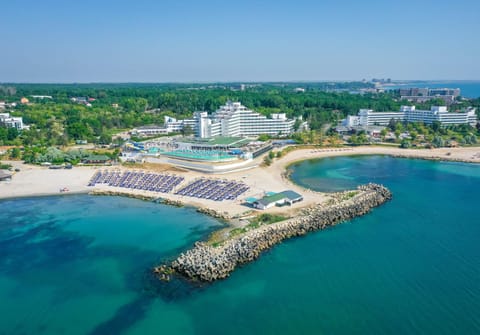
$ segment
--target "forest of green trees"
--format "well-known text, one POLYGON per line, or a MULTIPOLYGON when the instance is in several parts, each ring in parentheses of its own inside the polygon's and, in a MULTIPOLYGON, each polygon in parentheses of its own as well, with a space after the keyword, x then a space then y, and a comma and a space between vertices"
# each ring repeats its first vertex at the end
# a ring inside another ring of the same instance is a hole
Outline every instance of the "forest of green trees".
MULTIPOLYGON (((348 90, 371 87, 370 83, 292 83, 284 84, 268 83, 247 85, 245 90, 235 89, 239 85, 231 84, 71 84, 3 84, 0 88, 0 100, 8 102, 18 101, 23 97, 27 97, 32 104, 19 104, 9 112, 15 116, 22 116, 25 124, 31 125, 30 129, 20 132, 0 127, 0 144, 7 144, 31 146, 62 146, 74 143, 76 139, 97 143, 110 143, 112 134, 120 130, 142 125, 162 124, 165 115, 181 118, 191 117, 193 111, 202 110, 212 112, 228 100, 239 100, 246 106, 266 115, 279 112, 285 113, 290 117, 301 116, 308 121, 312 130, 317 130, 328 124, 333 125, 347 115, 356 114, 360 108, 369 108, 379 111, 396 110, 406 101, 399 101, 390 93, 368 94, 350 94, 348 90), (91 107, 72 102, 69 98, 78 96, 92 98, 91 107), (31 95, 49 95, 54 99, 34 99, 31 95), (297 92, 293 89, 300 86, 306 88, 306 92, 297 92), (331 93, 325 90, 338 90, 331 93), (118 103, 118 108, 112 107, 118 103)), ((480 99, 462 103, 479 107, 480 99)), ((418 107, 431 107, 427 105, 418 107)))

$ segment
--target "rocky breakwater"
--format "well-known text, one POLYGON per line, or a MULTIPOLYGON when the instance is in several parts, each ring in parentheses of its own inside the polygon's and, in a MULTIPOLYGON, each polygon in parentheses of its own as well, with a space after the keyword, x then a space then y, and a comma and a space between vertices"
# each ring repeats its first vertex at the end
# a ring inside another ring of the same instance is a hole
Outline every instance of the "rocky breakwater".
POLYGON ((88 194, 92 195, 103 196, 119 196, 133 198, 143 200, 150 201, 155 199, 155 197, 151 196, 132 193, 119 191, 105 190, 93 190, 88 194))
POLYGON ((228 214, 228 212, 226 212, 222 213, 213 209, 209 208, 203 208, 201 207, 197 209, 197 212, 208 215, 215 218, 223 220, 228 220, 231 218, 228 214))
POLYGON ((373 184, 361 185, 352 197, 329 205, 321 205, 303 210, 303 214, 292 219, 263 226, 227 240, 218 246, 212 246, 203 242, 196 242, 193 248, 182 254, 170 264, 169 269, 190 279, 209 282, 225 278, 239 265, 252 261, 259 257, 262 251, 266 250, 286 239, 329 227, 367 213, 373 208, 378 206, 391 199, 391 192, 382 185, 373 184))

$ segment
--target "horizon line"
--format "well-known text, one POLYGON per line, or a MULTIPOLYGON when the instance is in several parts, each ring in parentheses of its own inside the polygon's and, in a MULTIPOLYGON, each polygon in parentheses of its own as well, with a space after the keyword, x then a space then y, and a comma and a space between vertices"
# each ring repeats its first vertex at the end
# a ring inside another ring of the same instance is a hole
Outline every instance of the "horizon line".
MULTIPOLYGON (((266 80, 254 81, 241 81, 237 80, 229 81, 157 81, 70 81, 47 81, 43 82, 39 81, 8 81, 0 82, 0 85, 7 84, 59 84, 63 85, 82 84, 267 84, 290 83, 327 83, 332 82, 336 83, 349 82, 364 82, 362 78, 361 80, 355 79, 351 79, 343 80, 336 79, 332 80, 292 80, 270 81, 266 80)), ((480 79, 391 79, 391 83, 400 82, 480 82, 480 79)), ((372 82, 372 79, 382 80, 387 78, 373 78, 365 81, 366 82, 372 82)))

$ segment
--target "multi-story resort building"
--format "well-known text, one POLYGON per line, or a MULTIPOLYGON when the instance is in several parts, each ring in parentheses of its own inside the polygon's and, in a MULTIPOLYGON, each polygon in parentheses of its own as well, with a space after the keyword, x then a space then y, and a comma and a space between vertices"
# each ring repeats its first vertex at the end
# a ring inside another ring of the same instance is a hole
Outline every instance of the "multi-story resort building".
POLYGON ((196 133, 198 137, 215 137, 217 136, 234 137, 238 136, 243 137, 256 136, 263 134, 278 136, 287 136, 292 133, 295 120, 287 118, 284 113, 276 114, 272 114, 270 118, 248 109, 239 102, 227 102, 225 105, 220 107, 215 113, 210 116, 205 112, 196 113, 195 117, 196 121, 196 133))
POLYGON ((0 113, 0 125, 2 125, 8 128, 16 128, 17 130, 21 130, 25 128, 22 117, 13 117, 8 113, 0 113))
POLYGON ((188 127, 196 137, 202 138, 221 137, 249 137, 264 134, 275 136, 287 136, 294 132, 295 119, 288 119, 284 113, 274 114, 269 118, 245 107, 239 102, 228 102, 211 115, 206 112, 194 112, 193 118, 189 119, 179 120, 169 117, 165 117, 165 122, 163 127, 153 126, 141 127, 134 129, 133 134, 148 136, 180 132, 188 127))
POLYGON ((401 97, 402 96, 452 96, 456 97, 460 96, 461 92, 462 91, 458 88, 452 89, 454 88, 435 88, 431 89, 427 88, 401 88, 397 90, 401 97))
POLYGON ((343 126, 350 127, 362 126, 387 125, 392 119, 397 121, 406 122, 421 122, 427 124, 431 124, 434 122, 440 122, 443 126, 463 124, 468 124, 472 126, 475 126, 477 122, 477 117, 474 108, 468 108, 467 110, 460 112, 449 112, 445 106, 432 106, 430 110, 416 110, 415 106, 401 106, 400 111, 398 112, 378 112, 368 109, 360 109, 360 110, 357 116, 349 116, 343 121, 343 126))
POLYGON ((207 112, 195 112, 192 119, 187 119, 183 120, 183 127, 190 127, 198 138, 208 138, 221 136, 224 137, 244 137, 257 136, 263 134, 275 136, 287 136, 293 133, 295 120, 291 119, 287 119, 286 114, 282 113, 278 114, 272 114, 270 118, 251 110, 244 106, 239 102, 231 102, 229 101, 210 116, 207 112))
POLYGON ((460 91, 461 92, 459 88, 451 89, 453 88, 437 88, 433 89, 425 88, 401 88, 397 90, 397 91, 401 97, 401 99, 408 100, 408 101, 422 103, 430 100, 436 98, 442 99, 448 105, 452 104, 459 95, 460 97, 460 91))

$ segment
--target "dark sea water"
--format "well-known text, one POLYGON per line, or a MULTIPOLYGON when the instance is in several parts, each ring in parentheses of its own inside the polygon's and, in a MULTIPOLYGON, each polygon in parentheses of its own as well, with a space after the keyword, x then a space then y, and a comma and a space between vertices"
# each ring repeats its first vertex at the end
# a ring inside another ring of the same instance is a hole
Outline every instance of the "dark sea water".
POLYGON ((430 82, 426 82, 414 82, 399 86, 395 86, 387 87, 387 89, 406 88, 410 87, 431 88, 461 88, 461 95, 468 98, 480 98, 480 81, 436 81, 430 82))
POLYGON ((72 196, 0 201, 0 334, 480 334, 480 225, 477 193, 480 186, 480 166, 460 163, 448 163, 370 156, 366 157, 341 157, 300 163, 294 166, 293 179, 303 185, 326 191, 348 188, 369 181, 383 183, 393 191, 394 199, 368 215, 330 229, 287 241, 261 256, 259 260, 236 270, 229 279, 207 286, 193 288, 180 281, 166 285, 153 283, 145 269, 177 253, 219 226, 217 222, 190 209, 179 209, 132 199, 106 197, 72 196))

